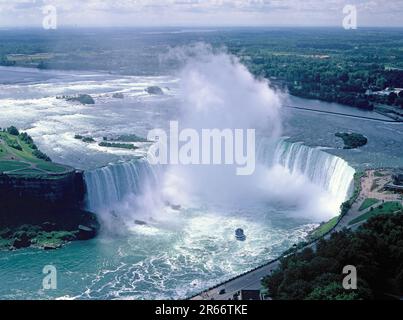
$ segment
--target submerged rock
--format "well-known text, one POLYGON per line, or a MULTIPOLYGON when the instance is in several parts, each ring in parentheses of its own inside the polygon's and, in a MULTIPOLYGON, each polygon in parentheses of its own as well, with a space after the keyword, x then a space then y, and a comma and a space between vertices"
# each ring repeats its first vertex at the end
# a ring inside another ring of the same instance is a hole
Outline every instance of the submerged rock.
POLYGON ((180 204, 173 204, 168 201, 166 201, 165 204, 166 206, 171 208, 171 209, 176 211, 180 211, 182 207, 181 206, 180 204))
POLYGON ((147 223, 143 221, 139 220, 135 220, 134 223, 137 225, 147 225, 147 223))
POLYGON ((180 211, 181 209, 181 205, 171 205, 171 209, 176 211, 180 211))
POLYGON ((164 93, 162 89, 160 87, 156 86, 151 86, 146 89, 146 92, 151 95, 163 95, 164 93))
POLYGON ((93 238, 96 236, 97 232, 95 229, 83 225, 79 225, 78 228, 78 232, 77 239, 80 240, 88 240, 93 238))
POLYGON ((72 96, 68 96, 56 97, 59 99, 65 99, 66 101, 77 102, 78 102, 85 105, 94 104, 95 104, 95 100, 88 94, 78 94, 80 95, 72 96))
POLYGON ((58 249, 62 247, 62 244, 60 243, 48 243, 50 244, 45 244, 43 247, 44 250, 53 250, 58 249))
POLYGON ((119 99, 124 99, 124 94, 122 93, 115 93, 111 96, 114 98, 119 99))

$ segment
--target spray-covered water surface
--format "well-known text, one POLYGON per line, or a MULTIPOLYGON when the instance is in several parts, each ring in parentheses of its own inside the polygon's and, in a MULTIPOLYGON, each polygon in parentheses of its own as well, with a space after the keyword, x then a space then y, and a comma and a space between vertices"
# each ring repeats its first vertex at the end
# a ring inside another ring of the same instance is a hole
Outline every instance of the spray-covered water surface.
MULTIPOLYGON (((328 137, 341 129, 356 127, 358 122, 364 134, 370 135, 372 124, 355 119, 317 121, 318 115, 282 110, 284 95, 271 89, 265 81, 257 80, 234 58, 222 53, 215 53, 209 52, 187 61, 181 71, 169 76, 121 76, 98 73, 82 73, 12 69, 0 74, 0 127, 14 125, 27 131, 53 160, 84 169, 87 188, 87 208, 97 213, 102 223, 102 233, 97 239, 70 244, 59 250, 48 252, 32 249, 0 253, 0 298, 132 298, 136 299, 159 298, 182 298, 256 266, 275 257, 295 243, 302 240, 315 225, 338 214, 338 208, 348 195, 354 171, 349 163, 323 149, 337 143, 328 137), (97 144, 105 137, 134 134, 145 137, 150 129, 168 127, 169 120, 177 120, 185 126, 200 130, 204 128, 257 128, 257 158, 255 174, 245 177, 234 176, 234 166, 151 166, 144 157, 149 145, 140 143, 136 151, 101 147, 97 144), (42 291, 42 268, 50 263, 58 269, 58 290, 42 291), (95 105, 83 105, 66 101, 56 96, 90 93, 96 101, 95 105), (234 230, 243 227, 247 238, 242 242, 235 240, 234 230), (73 137, 77 134, 94 137, 97 143, 86 143, 73 137), (160 86, 164 95, 151 95, 145 90, 151 86, 160 86), (114 93, 123 93, 124 99, 114 97, 114 93), (289 136, 295 142, 286 142, 284 136, 289 136)), ((388 147, 391 131, 398 130, 394 125, 382 124, 385 134, 378 132, 377 153, 393 159, 401 159, 400 150, 388 147)), ((377 165, 376 159, 371 163, 373 152, 363 149, 360 156, 372 165, 377 165)), ((347 157, 354 158, 354 151, 347 157)))

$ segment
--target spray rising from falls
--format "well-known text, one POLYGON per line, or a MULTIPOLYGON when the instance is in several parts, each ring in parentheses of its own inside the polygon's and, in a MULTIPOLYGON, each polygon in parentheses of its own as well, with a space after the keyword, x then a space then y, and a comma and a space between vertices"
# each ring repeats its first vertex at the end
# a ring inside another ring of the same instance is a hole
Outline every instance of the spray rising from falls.
POLYGON ((319 149, 307 147, 300 143, 288 143, 281 140, 281 98, 275 90, 270 89, 267 82, 256 80, 237 59, 223 52, 213 52, 211 48, 198 47, 195 54, 186 64, 181 73, 181 91, 183 103, 180 107, 180 123, 182 128, 191 128, 200 133, 204 129, 232 130, 239 129, 255 129, 258 140, 256 171, 250 176, 235 176, 235 165, 182 165, 168 166, 162 171, 151 166, 144 160, 117 164, 87 172, 85 176, 88 193, 88 209, 98 212, 119 211, 117 215, 149 213, 156 208, 161 209, 156 203, 167 203, 189 207, 217 204, 221 206, 236 206, 240 208, 257 203, 267 204, 282 202, 284 206, 292 207, 299 215, 319 221, 338 215, 340 204, 346 199, 353 177, 354 171, 346 162, 319 149))

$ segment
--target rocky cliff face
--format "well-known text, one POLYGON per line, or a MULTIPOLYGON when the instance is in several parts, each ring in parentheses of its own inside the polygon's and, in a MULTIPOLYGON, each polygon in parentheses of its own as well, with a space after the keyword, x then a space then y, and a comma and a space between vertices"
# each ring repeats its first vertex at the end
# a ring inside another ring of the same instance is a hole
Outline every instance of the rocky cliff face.
POLYGON ((11 176, 0 174, 0 250, 13 250, 28 247, 33 247, 45 249, 55 249, 70 241, 79 240, 87 240, 96 236, 100 226, 94 214, 81 210, 85 194, 85 187, 83 173, 79 171, 74 171, 59 176, 33 177, 11 176))
POLYGON ((74 171, 67 174, 43 178, 37 177, 15 177, 2 174, 0 176, 0 224, 7 222, 8 224, 16 220, 23 223, 30 223, 56 215, 63 213, 67 210, 80 208, 84 199, 85 187, 83 179, 83 173, 79 171, 74 171))

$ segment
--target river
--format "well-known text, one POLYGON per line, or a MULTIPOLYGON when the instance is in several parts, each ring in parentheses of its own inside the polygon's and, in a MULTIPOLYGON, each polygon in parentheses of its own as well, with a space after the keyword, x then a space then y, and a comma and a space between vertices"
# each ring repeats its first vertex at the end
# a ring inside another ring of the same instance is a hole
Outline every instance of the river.
MULTIPOLYGON (((136 160, 145 156, 147 146, 140 143, 138 151, 106 148, 74 139, 75 134, 94 137, 99 142, 104 138, 124 134, 146 136, 149 129, 166 126, 168 120, 178 117, 182 93, 180 76, 122 76, 91 72, 42 71, 17 68, 0 68, 0 127, 14 125, 30 134, 41 149, 55 161, 85 170, 88 191, 87 207, 98 214, 103 223, 103 231, 98 238, 84 242, 74 242, 56 251, 42 251, 31 249, 0 253, 0 299, 163 299, 184 298, 278 256, 286 249, 303 239, 320 222, 338 214, 338 207, 348 196, 354 170, 369 167, 399 167, 403 166, 402 125, 282 108, 280 112, 282 127, 281 137, 275 145, 260 142, 258 154, 261 164, 272 179, 267 185, 267 197, 264 201, 216 204, 201 201, 175 209, 161 201, 159 188, 166 177, 163 169, 153 167, 142 160, 136 160), (356 131, 368 137, 369 144, 356 150, 342 150, 342 142, 333 135, 341 131, 356 131), (43 268, 47 265, 54 265, 58 273, 57 290, 42 290, 43 268), (55 97, 79 93, 91 94, 97 102, 94 106, 75 104, 55 97), (160 86, 164 92, 163 96, 149 95, 145 89, 150 86, 160 86), (235 241, 234 230, 240 227, 245 230, 247 241, 235 241), (124 93, 124 99, 113 98, 113 93, 124 93), (146 225, 140 224, 135 220, 147 221, 146 225)), ((378 115, 339 105, 284 96, 281 103, 297 106, 344 113, 382 118, 378 115)), ((257 192, 247 192, 249 198, 257 192)))

